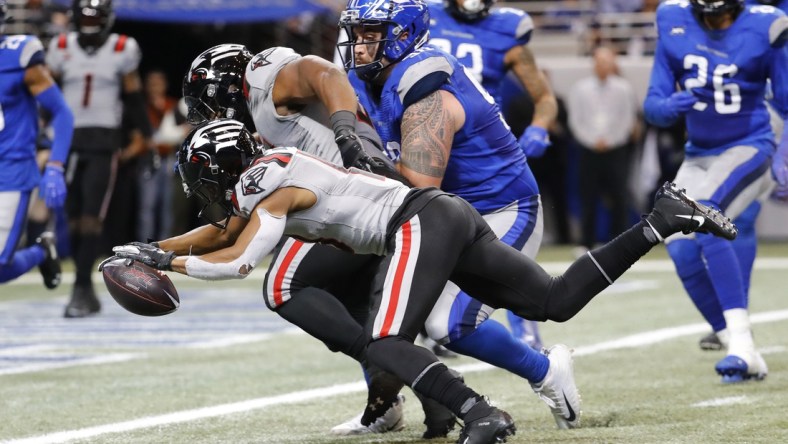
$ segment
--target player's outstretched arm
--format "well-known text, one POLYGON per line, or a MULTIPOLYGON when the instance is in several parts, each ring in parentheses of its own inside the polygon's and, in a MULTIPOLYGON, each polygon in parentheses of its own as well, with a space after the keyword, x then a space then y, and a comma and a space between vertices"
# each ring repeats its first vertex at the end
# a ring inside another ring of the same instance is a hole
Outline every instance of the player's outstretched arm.
POLYGON ((252 212, 249 221, 233 245, 201 256, 178 256, 172 261, 171 268, 177 272, 201 279, 210 280, 239 279, 245 278, 275 247, 284 233, 287 214, 292 211, 303 210, 315 204, 316 197, 312 192, 301 188, 287 187, 277 190, 259 202, 252 212))
POLYGON ((184 234, 156 242, 162 250, 173 251, 178 255, 205 254, 228 247, 234 244, 248 223, 248 220, 237 216, 232 216, 225 229, 221 229, 211 224, 207 224, 192 230, 184 234))
POLYGON ((448 163, 454 135, 463 125, 465 121, 465 112, 458 100, 450 92, 438 90, 411 105, 404 111, 401 126, 401 149, 400 172, 415 187, 440 187, 448 163))

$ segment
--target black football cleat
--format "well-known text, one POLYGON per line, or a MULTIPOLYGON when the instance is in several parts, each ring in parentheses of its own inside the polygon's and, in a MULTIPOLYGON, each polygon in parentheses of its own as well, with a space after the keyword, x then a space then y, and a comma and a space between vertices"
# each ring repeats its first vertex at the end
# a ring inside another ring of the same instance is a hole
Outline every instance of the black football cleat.
POLYGON ((61 283, 62 275, 60 261, 57 253, 55 235, 51 232, 44 232, 36 239, 35 243, 43 248, 45 252, 45 258, 38 266, 41 274, 43 278, 44 284, 48 289, 54 289, 61 283))
POLYGON ((710 351, 718 351, 723 349, 723 344, 716 332, 713 331, 707 335, 703 337, 699 340, 699 346, 701 350, 710 351))
POLYGON ((478 419, 466 423, 460 432, 460 437, 456 444, 489 444, 504 443, 507 441, 507 437, 515 435, 516 429, 515 425, 510 415, 506 412, 493 407, 491 412, 487 415, 478 419))
POLYGON ((719 211, 696 201, 687 196, 684 189, 680 189, 673 183, 667 182, 656 192, 654 209, 646 219, 662 239, 676 232, 687 234, 694 232, 707 233, 730 240, 736 239, 738 231, 735 225, 719 211))
POLYGON ((65 309, 64 314, 64 318, 82 318, 96 314, 101 311, 101 305, 92 286, 81 286, 75 285, 72 291, 71 298, 65 309))

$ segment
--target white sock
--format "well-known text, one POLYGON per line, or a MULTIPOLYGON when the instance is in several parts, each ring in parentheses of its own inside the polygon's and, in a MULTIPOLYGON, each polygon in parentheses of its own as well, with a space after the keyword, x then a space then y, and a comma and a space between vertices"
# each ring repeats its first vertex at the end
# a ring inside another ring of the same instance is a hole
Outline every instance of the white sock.
POLYGON ((751 331, 751 326, 747 309, 740 308, 723 311, 729 336, 728 355, 735 355, 747 361, 748 363, 755 351, 754 343, 751 331))

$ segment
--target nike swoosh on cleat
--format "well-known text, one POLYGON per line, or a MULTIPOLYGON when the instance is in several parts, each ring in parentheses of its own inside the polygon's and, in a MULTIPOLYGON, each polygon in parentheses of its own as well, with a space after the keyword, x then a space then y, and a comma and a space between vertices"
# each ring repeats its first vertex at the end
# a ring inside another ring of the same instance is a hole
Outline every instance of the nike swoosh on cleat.
POLYGON ((702 226, 705 221, 705 217, 701 216, 676 215, 676 217, 687 219, 691 219, 697 222, 698 222, 698 227, 702 226))
POLYGON ((571 422, 575 421, 576 417, 576 414, 572 408, 565 394, 562 390, 562 394, 564 398, 567 408, 569 411, 569 417, 565 419, 567 419, 567 421, 571 422))

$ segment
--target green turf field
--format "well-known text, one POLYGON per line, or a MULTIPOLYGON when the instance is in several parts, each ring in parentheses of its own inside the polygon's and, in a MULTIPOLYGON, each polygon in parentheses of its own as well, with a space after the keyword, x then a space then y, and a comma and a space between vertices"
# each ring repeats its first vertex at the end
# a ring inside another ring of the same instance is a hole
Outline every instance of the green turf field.
MULTIPOLYGON (((100 282, 103 314, 89 319, 66 320, 61 317, 71 282, 52 292, 44 289, 36 272, 0 288, 0 443, 78 442, 114 443, 420 443, 422 414, 414 395, 405 388, 408 427, 400 433, 339 439, 326 433, 331 427, 361 412, 366 397, 358 366, 346 357, 331 353, 314 339, 295 331, 263 306, 259 289, 263 272, 258 270, 248 280, 205 283, 187 279, 175 279, 183 304, 177 312, 161 318, 143 318, 124 311, 111 299, 100 282)), ((662 248, 656 250, 567 324, 543 324, 542 335, 547 344, 562 342, 575 348, 575 370, 583 401, 582 429, 557 431, 549 411, 522 379, 466 358, 446 360, 447 364, 464 372, 467 383, 513 415, 519 429, 509 443, 788 443, 788 245, 762 245, 753 280, 751 301, 756 341, 771 369, 765 382, 722 386, 712 368, 723 352, 701 352, 696 343, 708 330, 684 293, 662 248)), ((552 273, 561 273, 571 258, 567 249, 545 248, 539 258, 552 273)), ((431 442, 456 442, 456 429, 448 439, 431 442)))

